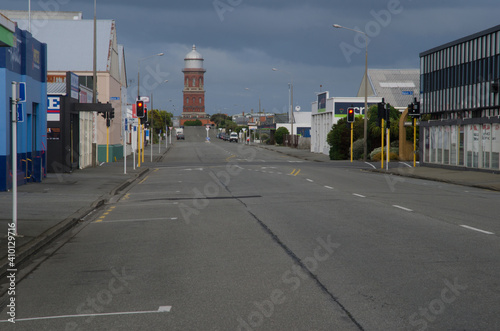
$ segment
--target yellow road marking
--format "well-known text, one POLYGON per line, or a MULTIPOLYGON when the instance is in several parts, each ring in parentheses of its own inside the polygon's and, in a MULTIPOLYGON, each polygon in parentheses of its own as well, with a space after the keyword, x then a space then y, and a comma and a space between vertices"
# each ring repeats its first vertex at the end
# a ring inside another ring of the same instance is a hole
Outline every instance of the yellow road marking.
POLYGON ((233 155, 229 156, 227 159, 226 157, 226 162, 229 162, 230 159, 236 157, 236 155, 233 155))
POLYGON ((293 169, 293 171, 289 174, 295 176, 296 176, 300 173, 301 169, 293 169))

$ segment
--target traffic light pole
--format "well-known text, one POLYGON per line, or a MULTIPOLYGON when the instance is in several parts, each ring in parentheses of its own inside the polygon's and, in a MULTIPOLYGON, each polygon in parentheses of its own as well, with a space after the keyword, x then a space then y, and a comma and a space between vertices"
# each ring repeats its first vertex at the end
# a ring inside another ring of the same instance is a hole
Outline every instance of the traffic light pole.
POLYGON ((416 167, 416 117, 413 118, 414 134, 414 144, 413 161, 413 166, 416 167))
POLYGON ((141 120, 142 119, 138 118, 138 134, 137 138, 138 144, 137 142, 138 156, 138 166, 140 169, 141 163, 141 120))
POLYGON ((388 127, 386 131, 387 133, 387 145, 386 162, 386 170, 388 170, 390 158, 390 127, 388 127))
POLYGON ((384 119, 381 119, 381 169, 385 168, 384 167, 384 147, 385 149, 384 143, 385 127, 385 123, 384 119))
POLYGON ((351 150, 351 164, 353 161, 353 124, 355 123, 351 122, 351 130, 350 134, 351 150))

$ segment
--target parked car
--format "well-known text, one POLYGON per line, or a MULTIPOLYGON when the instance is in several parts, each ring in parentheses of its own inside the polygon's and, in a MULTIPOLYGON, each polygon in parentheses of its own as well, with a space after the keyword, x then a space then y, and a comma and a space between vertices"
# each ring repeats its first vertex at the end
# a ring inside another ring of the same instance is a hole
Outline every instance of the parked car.
POLYGON ((183 133, 179 133, 178 135, 177 133, 177 140, 182 140, 180 139, 185 140, 184 134, 183 133))
POLYGON ((232 132, 230 135, 229 140, 229 142, 238 142, 238 134, 236 132, 232 132))

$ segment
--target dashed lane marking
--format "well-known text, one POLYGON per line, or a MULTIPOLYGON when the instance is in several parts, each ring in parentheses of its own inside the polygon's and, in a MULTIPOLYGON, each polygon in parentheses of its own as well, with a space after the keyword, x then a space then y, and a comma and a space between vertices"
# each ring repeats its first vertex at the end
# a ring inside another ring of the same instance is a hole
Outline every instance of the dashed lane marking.
POLYGON ((397 208, 410 212, 414 211, 413 210, 408 208, 397 205, 393 205, 393 207, 397 208))
POLYGON ((487 231, 480 229, 476 228, 466 225, 460 225, 461 227, 471 230, 486 234, 492 235, 495 233, 487 231))

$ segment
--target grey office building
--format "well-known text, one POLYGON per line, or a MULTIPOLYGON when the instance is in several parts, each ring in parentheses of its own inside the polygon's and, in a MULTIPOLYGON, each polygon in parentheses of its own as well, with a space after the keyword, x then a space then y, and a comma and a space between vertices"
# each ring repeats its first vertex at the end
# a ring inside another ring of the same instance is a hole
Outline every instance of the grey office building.
POLYGON ((500 156, 500 97, 498 85, 500 77, 500 25, 429 50, 420 54, 421 111, 423 116, 420 124, 420 159, 422 163, 458 167, 499 170, 500 156))

